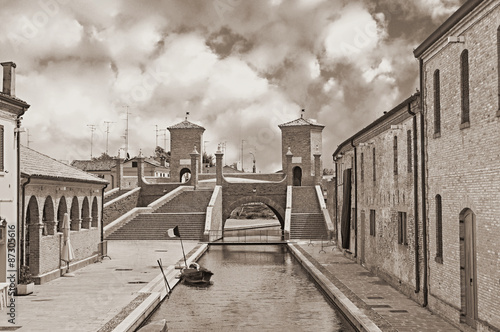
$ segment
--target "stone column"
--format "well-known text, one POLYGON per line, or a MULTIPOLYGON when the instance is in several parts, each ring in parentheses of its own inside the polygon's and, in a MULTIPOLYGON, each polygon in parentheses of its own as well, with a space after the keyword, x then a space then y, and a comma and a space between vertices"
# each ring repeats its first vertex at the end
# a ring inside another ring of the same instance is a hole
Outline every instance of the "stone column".
POLYGON ((292 164, 292 159, 293 155, 290 149, 290 147, 288 147, 288 150, 285 156, 286 156, 286 170, 283 170, 286 172, 287 182, 287 186, 292 186, 293 184, 292 164))
POLYGON ((199 167, 198 169, 199 161, 199 157, 200 155, 197 150, 196 146, 194 146, 194 150, 190 153, 191 161, 191 184, 196 190, 198 186, 198 175, 199 167))
POLYGON ((44 225, 40 223, 36 223, 34 224, 28 224, 29 234, 29 261, 30 273, 34 276, 40 275, 40 250, 41 244, 42 232, 44 225))
POLYGON ((220 145, 219 147, 215 154, 216 158, 216 184, 217 186, 221 186, 222 185, 223 173, 223 166, 224 168, 223 161, 223 154, 220 150, 220 145))
POLYGON ((144 173, 144 159, 145 159, 141 151, 137 157, 137 169, 138 185, 139 187, 143 187, 144 183, 143 181, 144 173))
POLYGON ((321 158, 320 160, 321 154, 318 152, 317 152, 313 155, 314 157, 315 176, 314 179, 314 185, 320 185, 321 183, 322 178, 321 165, 321 158))
POLYGON ((115 175, 116 183, 115 187, 122 188, 123 170, 123 159, 118 157, 116 158, 114 158, 114 159, 116 163, 116 171, 115 169, 116 174, 115 175))

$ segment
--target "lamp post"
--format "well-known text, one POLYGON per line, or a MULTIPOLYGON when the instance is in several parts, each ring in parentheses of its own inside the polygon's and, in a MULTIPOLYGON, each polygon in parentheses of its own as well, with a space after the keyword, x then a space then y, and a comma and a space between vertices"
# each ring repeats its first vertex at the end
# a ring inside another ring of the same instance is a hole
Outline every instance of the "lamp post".
POLYGON ((253 158, 253 166, 252 170, 253 168, 253 173, 256 173, 256 166, 255 162, 256 164, 255 155, 251 152, 248 153, 251 154, 253 158))

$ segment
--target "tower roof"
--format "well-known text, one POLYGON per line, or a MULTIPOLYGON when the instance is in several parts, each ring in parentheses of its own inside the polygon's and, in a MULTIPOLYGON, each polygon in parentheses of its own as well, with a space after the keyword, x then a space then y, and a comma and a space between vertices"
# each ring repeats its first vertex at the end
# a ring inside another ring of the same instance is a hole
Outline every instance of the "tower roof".
POLYGON ((295 120, 285 123, 277 126, 280 128, 284 127, 301 126, 311 126, 324 128, 326 126, 316 123, 316 121, 311 119, 305 119, 301 117, 295 120))
POLYGON ((193 123, 187 120, 185 120, 183 121, 167 128, 168 129, 201 129, 205 130, 205 128, 196 124, 193 123))

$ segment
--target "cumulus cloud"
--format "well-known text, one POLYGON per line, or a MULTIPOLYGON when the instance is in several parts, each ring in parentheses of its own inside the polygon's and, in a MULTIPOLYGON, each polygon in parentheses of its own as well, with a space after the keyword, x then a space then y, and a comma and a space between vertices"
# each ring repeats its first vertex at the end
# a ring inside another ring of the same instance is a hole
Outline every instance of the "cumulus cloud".
POLYGON ((91 124, 96 126, 93 136, 93 155, 98 155, 106 149, 107 126, 104 121, 109 121, 109 153, 114 155, 125 143, 124 137, 128 112, 130 154, 152 155, 156 143, 169 147, 167 127, 183 120, 188 111, 190 120, 206 127, 204 139, 207 152, 214 153, 219 143, 225 142, 227 147, 225 160, 228 164, 243 158, 248 168, 251 163, 251 151, 256 157, 258 171, 275 171, 281 168, 280 154, 281 138, 277 125, 298 118, 303 107, 307 116, 325 124, 323 154, 326 168, 330 161, 329 157, 337 145, 415 91, 418 80, 418 66, 411 53, 415 43, 423 40, 462 0, 421 0, 414 2, 361 0, 351 1, 225 1, 191 1, 177 0, 145 3, 129 0, 113 0, 102 2, 47 0, 36 2, 20 0, 6 3, 0 13, 0 28, 7 32, 0 37, 3 61, 15 61, 18 65, 17 96, 33 105, 24 117, 24 124, 30 131, 31 147, 58 159, 84 159, 90 157, 91 124))

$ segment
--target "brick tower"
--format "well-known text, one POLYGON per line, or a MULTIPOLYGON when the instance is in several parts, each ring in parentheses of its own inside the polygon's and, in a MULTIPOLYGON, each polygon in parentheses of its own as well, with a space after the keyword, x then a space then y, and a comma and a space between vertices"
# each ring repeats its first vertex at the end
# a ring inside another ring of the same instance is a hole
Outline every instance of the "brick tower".
POLYGON ((291 169, 293 177, 293 185, 311 186, 315 184, 314 174, 315 176, 314 155, 320 154, 322 150, 322 131, 324 126, 316 123, 316 121, 311 119, 304 119, 302 115, 301 117, 295 120, 279 125, 282 133, 282 165, 284 173, 288 169, 286 155, 289 148, 293 156, 291 162, 291 169))
POLYGON ((195 146, 200 155, 200 161, 199 170, 202 170, 203 140, 203 134, 206 129, 189 121, 188 121, 186 116, 185 120, 177 124, 167 128, 170 132, 171 146, 170 173, 172 182, 179 182, 182 176, 187 172, 192 173, 191 166, 191 157, 190 155, 193 151, 195 146))

